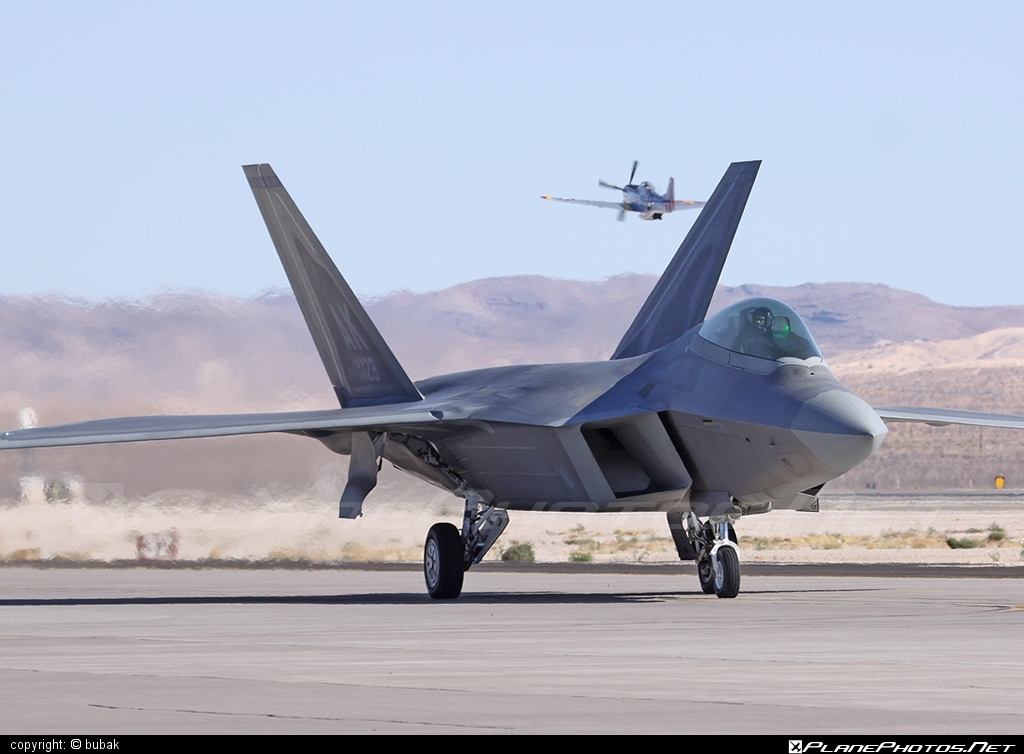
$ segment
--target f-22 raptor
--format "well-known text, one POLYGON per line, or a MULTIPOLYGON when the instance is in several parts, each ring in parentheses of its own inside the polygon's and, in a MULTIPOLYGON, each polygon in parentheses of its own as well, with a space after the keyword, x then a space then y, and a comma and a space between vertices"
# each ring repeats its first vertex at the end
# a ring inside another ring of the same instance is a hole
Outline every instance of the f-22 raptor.
POLYGON ((756 160, 731 164, 609 361, 489 368, 411 381, 269 165, 248 165, 243 168, 336 394, 341 408, 303 412, 118 418, 7 432, 0 435, 0 449, 27 448, 282 432, 311 437, 351 459, 339 511, 341 518, 357 517, 384 460, 465 500, 462 527, 440 522, 429 529, 424 546, 425 588, 434 599, 454 599, 462 592, 465 572, 484 557, 507 525, 510 511, 615 512, 664 511, 681 560, 695 561, 701 590, 722 598, 736 597, 740 586, 739 554, 734 525, 741 517, 781 509, 816 510, 821 487, 869 457, 887 435, 886 422, 903 421, 1024 428, 1024 417, 930 408, 873 408, 835 380, 800 315, 780 301, 764 298, 742 301, 704 319, 760 165, 756 160))

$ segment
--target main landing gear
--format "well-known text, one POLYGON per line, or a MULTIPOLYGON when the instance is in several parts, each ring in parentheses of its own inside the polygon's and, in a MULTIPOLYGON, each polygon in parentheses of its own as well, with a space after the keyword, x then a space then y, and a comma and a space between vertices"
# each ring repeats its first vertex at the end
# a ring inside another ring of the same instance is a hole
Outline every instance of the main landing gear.
POLYGON ((455 599, 461 594, 465 571, 481 561, 508 524, 509 518, 507 512, 486 504, 475 492, 469 491, 466 495, 462 532, 451 523, 437 523, 429 530, 424 547, 424 573, 427 590, 431 598, 441 600, 455 599))
POLYGON ((681 560, 695 560, 697 564, 698 579, 702 590, 705 594, 715 594, 720 598, 735 598, 739 592, 740 576, 737 539, 733 525, 725 518, 712 517, 702 524, 694 513, 670 512, 668 516, 669 524, 681 560))
POLYGON ((453 599, 458 597, 462 590, 465 568, 463 555, 464 548, 459 531, 452 523, 439 523, 432 526, 428 533, 424 548, 424 571, 426 584, 429 595, 435 599, 453 599))

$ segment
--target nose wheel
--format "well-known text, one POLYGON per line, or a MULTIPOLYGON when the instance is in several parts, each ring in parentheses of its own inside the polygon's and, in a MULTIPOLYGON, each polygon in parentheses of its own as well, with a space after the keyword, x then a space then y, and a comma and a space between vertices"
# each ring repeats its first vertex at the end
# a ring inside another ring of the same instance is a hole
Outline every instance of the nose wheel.
POLYGON ((738 555, 734 546, 724 545, 719 547, 713 557, 714 567, 714 592, 720 598, 733 598, 738 595, 740 583, 740 576, 738 555))
POLYGON ((739 561, 735 546, 730 543, 720 545, 711 553, 706 554, 697 561, 698 577, 703 594, 715 594, 720 598, 735 598, 739 592, 740 578, 739 561))
POLYGON ((709 554, 697 560, 697 565, 698 577, 701 588, 704 594, 711 594, 715 593, 715 569, 714 564, 709 554))
POLYGON ((670 513, 669 521, 681 560, 696 560, 698 580, 704 594, 715 594, 720 598, 735 598, 739 592, 740 578, 737 538, 733 525, 726 520, 705 521, 702 525, 693 513, 688 513, 685 519, 679 514, 674 520, 670 513))

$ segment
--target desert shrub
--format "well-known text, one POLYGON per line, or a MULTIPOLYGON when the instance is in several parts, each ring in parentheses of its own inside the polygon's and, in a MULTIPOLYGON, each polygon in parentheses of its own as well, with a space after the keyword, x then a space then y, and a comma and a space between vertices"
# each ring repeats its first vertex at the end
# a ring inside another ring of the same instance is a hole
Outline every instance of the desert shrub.
POLYGON ((535 562, 535 554, 531 543, 527 542, 521 543, 513 542, 509 547, 502 551, 501 556, 502 561, 507 562, 516 562, 531 563, 535 562))
POLYGON ((72 496, 70 484, 66 481, 62 479, 47 479, 44 484, 44 494, 47 502, 68 502, 72 496))
POLYGON ((587 563, 592 562, 593 558, 592 553, 583 551, 572 551, 569 555, 570 562, 577 563, 587 563))
POLYGON ((961 538, 949 537, 946 540, 947 545, 952 549, 971 549, 979 547, 981 543, 979 540, 966 537, 961 538))

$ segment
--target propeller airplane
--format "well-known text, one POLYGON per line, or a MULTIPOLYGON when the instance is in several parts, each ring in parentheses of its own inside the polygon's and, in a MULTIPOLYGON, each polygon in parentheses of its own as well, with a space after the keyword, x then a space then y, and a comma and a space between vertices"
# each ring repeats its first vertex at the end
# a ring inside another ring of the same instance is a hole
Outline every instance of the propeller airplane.
POLYGON ((674 195, 674 178, 669 178, 667 191, 665 195, 658 194, 650 182, 633 183, 639 161, 634 161, 629 181, 626 186, 619 186, 600 180, 599 186, 619 190, 624 194, 621 202, 612 202, 555 197, 547 195, 540 197, 549 200, 619 210, 618 221, 624 221, 628 212, 638 213, 642 220, 661 220, 663 215, 678 210, 698 208, 704 206, 705 202, 690 200, 675 200, 674 195))

